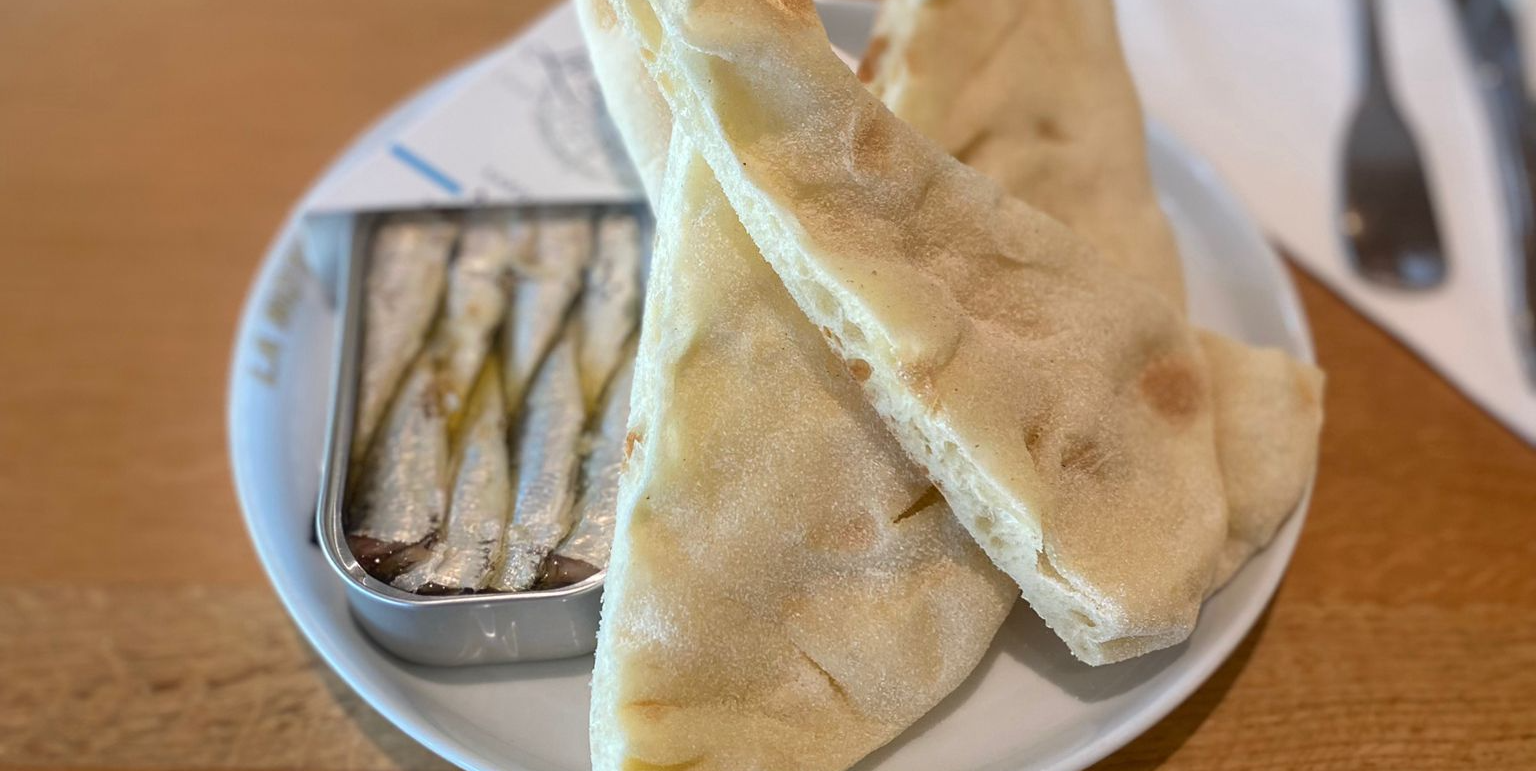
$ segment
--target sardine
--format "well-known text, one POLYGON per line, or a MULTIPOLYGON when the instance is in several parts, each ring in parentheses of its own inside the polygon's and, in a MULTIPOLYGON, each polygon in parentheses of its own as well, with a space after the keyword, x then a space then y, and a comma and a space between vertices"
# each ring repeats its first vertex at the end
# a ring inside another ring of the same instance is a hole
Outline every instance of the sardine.
POLYGON ((530 386, 517 439, 517 489, 515 506, 503 540, 503 554, 491 587, 499 591, 521 591, 533 586, 539 575, 541 564, 567 533, 570 523, 584 414, 575 355, 575 326, 562 335, 543 363, 530 386))
POLYGON ((428 557, 431 544, 446 513, 449 458, 446 422, 434 370, 425 355, 416 358, 388 411, 376 445, 361 466, 355 497, 349 509, 348 544, 361 565, 375 576, 386 581, 428 557))
POLYGON ((591 257, 593 246, 593 225, 587 210, 545 210, 540 212, 534 249, 525 262, 515 265, 517 280, 509 306, 502 341, 503 380, 509 409, 517 410, 522 403, 524 394, 540 363, 560 333, 568 310, 580 290, 582 272, 591 257))
POLYGON ((587 270, 578 312, 582 331, 578 356, 583 397, 588 411, 594 413, 602 399, 604 389, 620 362, 625 344, 638 323, 640 310, 639 281, 643 248, 639 218, 633 210, 617 210, 604 213, 597 221, 595 255, 587 270))
POLYGON ((534 230, 527 218, 513 209, 474 212, 465 226, 456 257, 449 268, 443 313, 432 334, 429 349, 438 370, 445 405, 452 425, 456 423, 488 352, 492 334, 505 314, 513 282, 513 265, 529 260, 534 244, 534 230))
POLYGON ((622 360, 606 391, 602 411, 582 464, 580 497, 575 507, 575 526, 546 562, 540 584, 550 588, 576 583, 606 568, 612 546, 616 514, 619 473, 624 461, 624 447, 627 434, 635 349, 632 342, 621 350, 622 360))
POLYGON ((399 589, 426 594, 443 594, 475 591, 486 586, 495 563, 512 503, 511 469, 507 444, 507 422, 497 361, 486 362, 468 397, 459 444, 448 513, 437 540, 432 544, 430 557, 395 579, 392 583, 399 589))
POLYGON ((362 361, 351 455, 355 466, 365 460, 374 434, 404 371, 420 351, 441 299, 447 263, 458 227, 451 221, 435 213, 413 213, 388 216, 373 234, 366 272, 362 361))

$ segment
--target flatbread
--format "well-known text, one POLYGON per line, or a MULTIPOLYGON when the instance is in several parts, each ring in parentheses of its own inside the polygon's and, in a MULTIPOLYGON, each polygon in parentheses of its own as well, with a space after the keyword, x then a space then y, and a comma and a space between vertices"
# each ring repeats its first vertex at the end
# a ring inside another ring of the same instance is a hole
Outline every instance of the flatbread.
POLYGON ((1215 408, 1216 442, 1229 509, 1228 538, 1211 587, 1223 586, 1251 555, 1269 543, 1282 523, 1298 505, 1316 469, 1322 417, 1323 373, 1317 368, 1298 361, 1278 350, 1254 348, 1203 330, 1199 334, 1212 377, 1215 408))
MULTIPOLYGON (((616 536, 607 575, 593 686, 592 755, 597 771, 647 768, 840 770, 889 741, 955 688, 975 667, 1016 598, 1011 580, 993 567, 870 407, 855 382, 793 300, 743 229, 711 172, 686 137, 675 135, 656 190, 657 237, 635 371, 625 469, 620 481, 616 536)), ((612 29, 600 0, 578 2, 590 42, 612 29)), ((630 91, 607 88, 617 78, 645 78, 643 71, 606 68, 600 58, 597 70, 611 108, 630 91)))
POLYGON ((607 114, 617 130, 649 200, 654 204, 660 200, 660 185, 664 176, 669 144, 673 129, 671 111, 654 82, 646 73, 638 51, 617 26, 613 11, 606 0, 575 0, 590 60, 599 81, 607 114))
POLYGON ((860 77, 897 116, 945 148, 959 160, 989 175, 1008 191, 1058 219, 1095 244, 1106 259, 1152 285, 1183 308, 1184 288, 1177 244, 1156 199, 1146 157, 1142 110, 1122 53, 1112 0, 888 0, 882 4, 872 41, 859 70, 860 77))
MULTIPOLYGON (((953 156, 1000 182, 1007 191, 1065 223, 1096 246, 1106 259, 1150 284, 1182 308, 1185 301, 1180 260, 1170 226, 1157 201, 1146 158, 1143 118, 1133 81, 1121 51, 1113 3, 1108 0, 889 0, 882 4, 875 34, 859 72, 869 87, 899 117, 945 147, 953 156)), ((1206 330, 1199 335, 1212 369, 1217 447, 1230 514, 1227 543, 1211 591, 1218 589, 1253 552, 1265 545, 1298 504, 1315 467, 1321 418, 1322 372, 1277 350, 1250 347, 1206 330)))
POLYGON ((1227 520, 1214 439, 1212 395, 1202 352, 1180 310, 1142 282, 1123 274, 1059 222, 1018 201, 892 116, 833 55, 812 4, 801 0, 614 0, 621 27, 638 46, 681 131, 697 144, 747 230, 804 312, 840 354, 908 452, 928 470, 963 523, 1079 658, 1097 665, 1170 645, 1188 637, 1223 550, 1227 520))
POLYGON ((673 140, 681 168, 663 198, 648 307, 633 395, 628 466, 621 480, 617 536, 607 578, 594 684, 593 751, 597 770, 639 767, 841 769, 888 741, 959 684, 979 660, 1015 598, 1012 584, 986 560, 864 401, 857 387, 751 245, 702 160, 678 157, 685 145, 673 140))

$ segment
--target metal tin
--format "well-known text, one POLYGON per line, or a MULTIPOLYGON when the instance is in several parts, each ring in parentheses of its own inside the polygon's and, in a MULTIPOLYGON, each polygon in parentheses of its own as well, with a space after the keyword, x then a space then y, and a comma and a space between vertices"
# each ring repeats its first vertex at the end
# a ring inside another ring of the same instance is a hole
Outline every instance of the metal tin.
POLYGON ((554 659, 590 654, 595 648, 604 572, 571 586, 547 591, 438 597, 407 593, 369 575, 354 557, 346 542, 343 515, 359 377, 363 323, 363 297, 369 242, 378 217, 359 214, 337 272, 343 279, 337 289, 339 318, 317 516, 317 534, 321 549, 345 586, 348 602, 359 625, 381 646, 404 659, 421 664, 446 666, 554 659))

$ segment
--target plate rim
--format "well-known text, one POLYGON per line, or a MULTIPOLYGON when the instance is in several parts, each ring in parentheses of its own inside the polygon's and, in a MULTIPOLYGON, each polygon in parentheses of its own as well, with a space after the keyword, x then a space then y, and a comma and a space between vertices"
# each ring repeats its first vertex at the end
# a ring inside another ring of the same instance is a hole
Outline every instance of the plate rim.
MULTIPOLYGON (((299 227, 317 192, 333 177, 372 147, 382 144, 391 128, 413 117, 458 82, 485 66, 514 39, 539 22, 536 17, 503 42, 478 54, 412 92, 357 134, 327 163, 290 210, 264 252, 245 294, 233 338, 226 385, 226 436, 230 467, 243 522, 263 571, 289 617, 320 659, 373 709, 409 737, 452 764, 469 770, 502 767, 471 751, 373 684, 374 678, 351 666, 345 659, 346 647, 333 645, 327 634, 305 622, 298 599, 284 589, 274 557, 264 550, 256 534, 258 513, 253 488, 258 483, 242 448, 242 413, 235 397, 241 377, 242 347, 261 314, 261 299, 281 268, 284 254, 299 241, 299 227)), ((1310 508, 1317 470, 1315 465, 1299 504, 1264 551, 1276 557, 1260 580, 1254 600, 1239 607, 1231 621, 1209 643, 1207 654, 1189 664, 1145 703, 1111 729, 1059 759, 1050 771, 1079 771, 1120 749, 1170 714, 1224 665, 1274 599, 1291 562, 1310 508)), ((1173 132, 1149 117, 1147 124, 1149 142, 1163 144, 1208 191, 1225 221, 1235 224, 1262 257, 1263 270, 1278 291, 1280 305, 1303 360, 1315 364, 1315 348, 1309 321, 1295 284, 1276 249, 1209 161, 1181 142, 1173 132)), ((820 0, 823 5, 873 14, 874 8, 862 2, 820 0)), ((547 13, 558 11, 558 2, 547 13)))

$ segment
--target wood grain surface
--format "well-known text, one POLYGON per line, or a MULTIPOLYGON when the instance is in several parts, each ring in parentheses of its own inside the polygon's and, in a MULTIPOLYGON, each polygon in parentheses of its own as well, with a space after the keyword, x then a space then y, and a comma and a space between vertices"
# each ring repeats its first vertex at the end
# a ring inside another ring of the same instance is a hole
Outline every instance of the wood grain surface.
MULTIPOLYGON (((0 453, 0 511, 6 536, 0 567, 0 768, 417 770, 445 765, 364 706, 303 644, 260 573, 238 517, 224 451, 224 388, 236 313, 259 256, 291 203, 350 137, 392 104, 449 67, 511 35, 547 4, 530 0, 6 0, 0 3, 0 453)), ((1102 765, 1102 769, 1447 769, 1536 767, 1536 452, 1499 427, 1388 337, 1306 277, 1297 275, 1329 381, 1319 484, 1294 564, 1271 609, 1232 659, 1189 702, 1102 765)))

